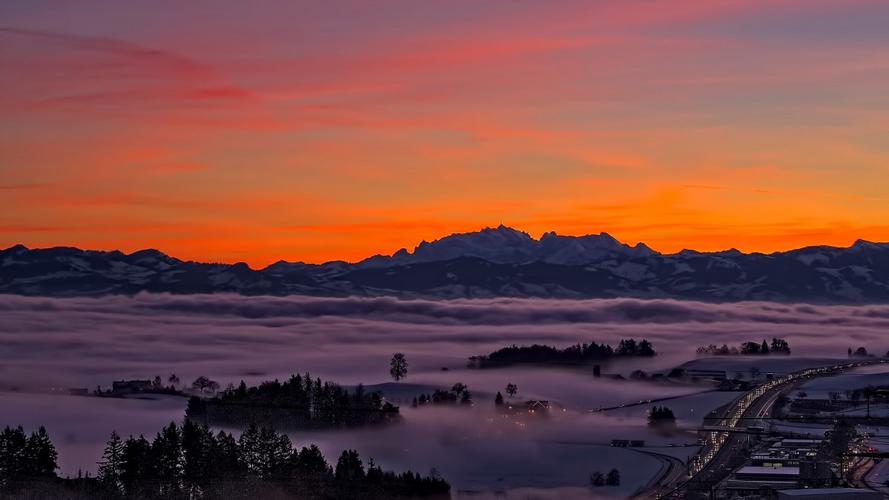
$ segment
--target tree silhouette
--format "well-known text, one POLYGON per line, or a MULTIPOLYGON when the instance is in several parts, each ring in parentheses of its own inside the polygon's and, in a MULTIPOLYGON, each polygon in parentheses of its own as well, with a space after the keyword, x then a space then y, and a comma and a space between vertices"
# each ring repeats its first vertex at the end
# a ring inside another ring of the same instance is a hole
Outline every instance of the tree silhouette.
POLYGON ((652 343, 644 339, 638 345, 638 356, 648 357, 655 356, 656 354, 653 348, 652 343))
POLYGON ((334 475, 337 480, 349 482, 357 481, 364 478, 365 474, 363 464, 357 451, 353 450, 344 450, 337 462, 334 475))
POLYGON ((649 413, 648 418, 648 425, 654 427, 673 427, 676 423, 676 419, 673 412, 670 408, 663 406, 665 407, 654 406, 649 413))
POLYGON ((173 496, 181 492, 181 481, 183 470, 182 435, 176 424, 171 422, 168 426, 162 429, 156 436, 151 445, 150 456, 156 471, 160 489, 163 495, 173 496))
POLYGON ((400 474, 384 471, 370 459, 366 468, 355 450, 344 450, 333 470, 315 445, 294 451, 286 435, 267 428, 252 426, 243 432, 240 441, 222 431, 214 436, 207 427, 186 421, 180 428, 174 422, 163 428, 151 444, 143 437, 129 437, 124 443, 116 432, 112 433, 99 464, 99 479, 79 473, 76 478, 56 478, 56 451, 44 428, 27 436, 21 427, 0 431, 0 498, 45 498, 170 499, 260 498, 270 493, 276 498, 364 498, 371 500, 394 498, 442 498, 448 495, 450 486, 435 473, 425 477, 409 471, 400 474))
POLYGON ((25 455, 30 463, 31 475, 38 477, 55 477, 55 470, 58 468, 57 463, 58 454, 45 428, 41 425, 38 430, 32 433, 28 439, 25 450, 25 455))
POLYGON ((512 383, 508 383, 506 387, 506 391, 510 398, 514 397, 517 393, 518 389, 516 385, 512 383))
POLYGON ((205 376, 200 376, 193 381, 192 386, 194 389, 198 389, 202 393, 209 389, 213 392, 219 389, 219 384, 205 376))
POLYGON ((620 485, 620 475, 618 469, 612 469, 607 475, 605 481, 606 485, 611 486, 616 486, 620 485))
POLYGON ((596 471, 590 474, 590 480, 591 486, 596 487, 600 487, 605 485, 605 478, 601 472, 596 471))
POLYGON ((504 399, 501 393, 498 391, 495 398, 495 405, 498 406, 502 406, 504 403, 504 399))
POLYGON ((393 356, 390 362, 390 375, 395 381, 399 381, 400 379, 405 378, 408 372, 408 363, 404 354, 397 351, 393 356))
POLYGON ((112 431, 110 438, 107 442, 101 459, 98 463, 98 476, 99 480, 118 490, 122 487, 121 480, 121 473, 123 469, 123 453, 124 447, 122 439, 116 431, 112 431))
POLYGON ((151 444, 141 435, 137 438, 130 436, 124 443, 122 455, 123 464, 120 473, 120 477, 126 495, 132 497, 138 497, 143 484, 154 480, 155 476, 155 472, 151 456, 151 444))

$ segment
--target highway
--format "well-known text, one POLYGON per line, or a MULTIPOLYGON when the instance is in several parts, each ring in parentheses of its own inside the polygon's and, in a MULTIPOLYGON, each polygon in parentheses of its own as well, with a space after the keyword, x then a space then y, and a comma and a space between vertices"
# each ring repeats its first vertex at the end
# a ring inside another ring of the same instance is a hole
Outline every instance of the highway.
POLYGON ((638 449, 629 448, 633 451, 651 456, 657 459, 661 462, 661 468, 657 475, 646 485, 642 487, 630 498, 634 500, 642 500, 650 498, 657 498, 657 492, 663 491, 664 485, 675 484, 685 478, 686 470, 684 462, 677 458, 669 455, 638 449))
MULTIPOLYGON (((743 442, 747 437, 736 433, 725 431, 714 431, 706 433, 699 460, 689 465, 692 475, 687 480, 677 479, 675 483, 663 482, 634 498, 685 498, 689 492, 696 490, 705 493, 722 481, 738 466, 746 459, 743 448, 743 442)), ((817 377, 832 376, 852 368, 883 362, 882 360, 869 360, 803 370, 770 380, 739 397, 726 411, 716 424, 718 427, 742 429, 759 423, 758 419, 768 417, 778 397, 806 380, 817 377)))

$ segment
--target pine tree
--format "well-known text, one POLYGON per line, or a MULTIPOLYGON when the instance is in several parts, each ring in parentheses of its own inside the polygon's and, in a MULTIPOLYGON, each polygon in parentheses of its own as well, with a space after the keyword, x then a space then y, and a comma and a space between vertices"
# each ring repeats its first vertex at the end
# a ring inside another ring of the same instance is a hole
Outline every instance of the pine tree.
POLYGON ((270 428, 264 428, 260 430, 259 437, 260 477, 271 477, 280 473, 284 465, 288 460, 292 452, 292 445, 289 438, 283 434, 278 434, 270 428))
POLYGON ((161 495, 173 496, 181 490, 181 483, 183 464, 181 433, 175 423, 172 422, 158 433, 151 446, 151 455, 153 464, 156 469, 161 495))
POLYGON ((121 474, 123 470, 123 459, 124 445, 122 440, 116 431, 112 431, 110 438, 107 442, 103 452, 102 458, 98 464, 98 476, 99 480, 118 489, 121 487, 121 474))
POLYGON ((311 446, 302 448, 299 452, 294 454, 294 465, 298 472, 313 475, 322 475, 331 473, 329 465, 326 462, 320 450, 316 445, 312 444, 311 446))
POLYGON ((122 455, 122 466, 120 472, 120 479, 126 495, 132 497, 138 497, 141 493, 143 484, 150 484, 156 476, 151 457, 151 444, 141 435, 137 438, 130 436, 124 443, 122 455))
POLYGON ((231 481, 240 479, 245 476, 245 467, 239 456, 239 450, 237 440, 230 434, 228 434, 223 431, 219 431, 211 445, 211 449, 209 455, 209 468, 212 477, 224 478, 231 481))
POLYGON ((653 348, 652 343, 644 339, 638 344, 638 355, 648 357, 655 356, 656 354, 653 348))
POLYGON ((334 474, 337 481, 350 482, 359 480, 364 478, 365 474, 363 464, 357 451, 353 450, 344 450, 337 463, 334 474))
POLYGON ((14 429, 7 426, 0 434, 0 486, 6 486, 12 483, 17 483, 24 480, 28 472, 25 459, 26 455, 27 437, 21 426, 14 429))
POLYGON ((199 496, 199 491, 208 485, 208 480, 213 472, 210 468, 210 451, 214 444, 214 439, 213 435, 206 426, 200 426, 187 419, 182 427, 183 478, 186 486, 192 496, 199 496))
POLYGON ((36 432, 32 433, 27 442, 25 451, 29 475, 36 477, 56 477, 55 470, 58 468, 57 463, 58 454, 45 428, 42 425, 36 432))
POLYGON ((238 450, 240 459, 246 468, 247 472, 258 477, 262 475, 263 467, 262 447, 260 437, 260 430, 255 424, 251 424, 241 435, 238 441, 238 450))

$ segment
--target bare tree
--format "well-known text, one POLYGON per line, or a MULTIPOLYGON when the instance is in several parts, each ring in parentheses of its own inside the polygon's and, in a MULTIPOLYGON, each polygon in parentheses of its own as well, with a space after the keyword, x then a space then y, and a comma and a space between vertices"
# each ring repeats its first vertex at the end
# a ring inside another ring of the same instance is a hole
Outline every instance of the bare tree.
POLYGON ((511 399, 513 397, 517 394, 517 390, 518 390, 516 385, 512 383, 508 383, 506 387, 506 391, 508 395, 511 399))
POLYGON ((205 376, 200 376, 193 381, 192 386, 194 389, 198 389, 202 393, 209 389, 214 392, 219 389, 219 384, 205 376))

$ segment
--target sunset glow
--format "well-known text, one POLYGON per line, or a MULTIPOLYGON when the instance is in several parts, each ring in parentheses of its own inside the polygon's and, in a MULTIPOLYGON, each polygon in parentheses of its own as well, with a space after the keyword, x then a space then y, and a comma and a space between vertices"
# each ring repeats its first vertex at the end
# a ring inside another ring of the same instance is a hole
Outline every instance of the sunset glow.
POLYGON ((85 248, 131 251, 152 246, 179 258, 266 265, 279 259, 312 262, 359 259, 450 234, 503 223, 538 236, 546 230, 568 235, 607 232, 627 243, 643 242, 664 253, 682 249, 772 251, 814 244, 848 245, 857 239, 889 241, 889 3, 876 1, 676 1, 666 2, 291 2, 142 2, 6 2, 0 8, 0 247, 74 245, 85 248))

